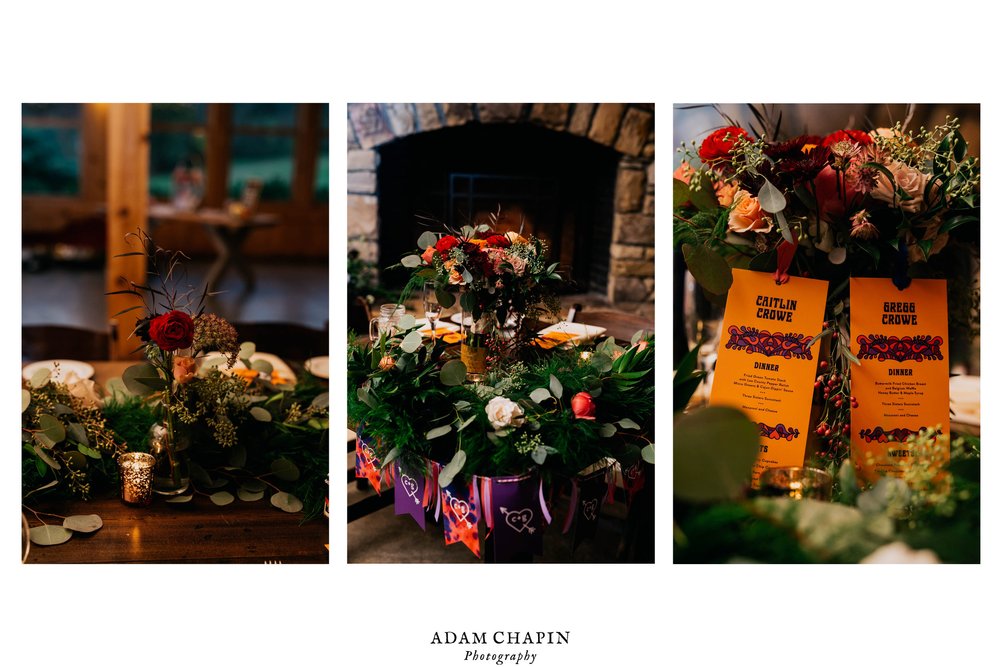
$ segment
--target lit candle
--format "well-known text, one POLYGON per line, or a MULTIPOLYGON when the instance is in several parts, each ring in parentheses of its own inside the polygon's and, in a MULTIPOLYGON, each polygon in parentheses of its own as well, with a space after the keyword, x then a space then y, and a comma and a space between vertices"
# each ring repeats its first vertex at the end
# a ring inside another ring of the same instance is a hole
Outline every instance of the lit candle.
POLYGON ((155 459, 151 454, 136 452, 131 452, 119 456, 119 471, 121 483, 121 495, 123 502, 136 505, 150 505, 152 498, 152 485, 155 459))
POLYGON ((586 361, 590 360, 594 352, 590 351, 583 351, 580 353, 580 357, 581 361, 586 361))
POLYGON ((815 468, 797 467, 781 467, 768 469, 761 475, 759 493, 764 496, 785 497, 796 500, 800 500, 805 498, 824 501, 830 501, 832 494, 832 476, 825 471, 815 468))

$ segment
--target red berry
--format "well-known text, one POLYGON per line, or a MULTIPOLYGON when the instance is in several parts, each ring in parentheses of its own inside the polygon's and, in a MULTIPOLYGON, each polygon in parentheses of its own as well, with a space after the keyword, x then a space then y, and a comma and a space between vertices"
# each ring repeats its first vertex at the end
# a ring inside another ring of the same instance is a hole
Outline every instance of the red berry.
POLYGON ((820 369, 825 370, 829 365, 827 361, 823 360, 824 361, 820 361, 819 365, 820 369))

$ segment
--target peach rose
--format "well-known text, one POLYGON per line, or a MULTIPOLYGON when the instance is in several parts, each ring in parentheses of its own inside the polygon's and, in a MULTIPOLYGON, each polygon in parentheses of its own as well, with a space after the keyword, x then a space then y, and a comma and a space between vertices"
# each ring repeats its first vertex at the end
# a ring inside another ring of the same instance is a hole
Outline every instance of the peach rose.
POLYGON ((735 195, 739 189, 737 183, 727 183, 721 180, 715 182, 713 185, 719 205, 725 208, 730 207, 733 203, 735 195))
POLYGON ((432 264, 433 258, 436 252, 434 245, 428 246, 424 252, 421 256, 422 260, 427 264, 432 264))
POLYGON ((197 363, 194 358, 185 356, 175 356, 173 366, 173 375, 175 380, 180 384, 186 384, 194 379, 197 369, 197 363))
POLYGON ((505 235, 509 241, 513 244, 524 243, 528 243, 527 239, 522 236, 516 232, 512 231, 508 231, 505 235))
POLYGON ((771 218, 767 216, 761 207, 758 200, 747 191, 740 189, 735 194, 733 200, 733 207, 729 215, 728 226, 731 231, 738 233, 752 232, 765 233, 770 232, 773 227, 771 218))
POLYGON ((673 178, 689 185, 691 178, 695 171, 686 161, 682 161, 680 165, 673 173, 673 178))
POLYGON ((463 280, 462 274, 460 274, 456 269, 451 269, 449 276, 449 283, 455 285, 462 284, 463 280))

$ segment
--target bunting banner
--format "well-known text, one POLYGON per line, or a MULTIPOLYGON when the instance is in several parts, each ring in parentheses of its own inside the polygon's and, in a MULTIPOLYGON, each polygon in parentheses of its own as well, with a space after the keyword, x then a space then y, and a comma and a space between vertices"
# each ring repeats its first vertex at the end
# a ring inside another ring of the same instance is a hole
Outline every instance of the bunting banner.
MULTIPOLYGON (((905 441, 921 431, 948 433, 950 423, 947 300, 947 286, 945 280, 913 279, 902 291, 890 279, 868 278, 850 278, 851 349, 860 363, 851 367, 851 394, 856 400, 851 409, 851 455, 860 479, 873 484, 882 476, 901 476, 928 452, 917 452, 905 441)), ((925 464, 941 465, 947 461, 949 453, 947 447, 934 454, 937 461, 920 461, 925 464)))
POLYGON ((496 562, 509 562, 521 554, 541 555, 543 527, 552 521, 543 496, 543 489, 540 477, 535 471, 524 475, 488 478, 487 483, 489 488, 488 505, 496 562))
POLYGON ((477 479, 473 477, 461 483, 456 479, 448 486, 440 489, 440 501, 443 512, 443 527, 446 546, 460 542, 465 544, 478 559, 480 555, 480 546, 478 524, 480 513, 480 506, 477 479))
POLYGON ((364 437, 359 429, 356 440, 355 476, 358 480, 363 477, 368 479, 376 493, 381 493, 383 482, 392 483, 391 476, 387 478, 382 473, 380 461, 377 457, 370 441, 364 437))
POLYGON ((570 500, 570 509, 563 527, 563 534, 568 532, 575 518, 574 540, 573 547, 574 551, 584 539, 590 539, 596 536, 599 517, 603 506, 608 475, 612 468, 607 467, 582 476, 577 476, 572 481, 573 488, 570 500))
POLYGON ((426 531, 426 515, 425 510, 428 498, 427 491, 428 483, 426 465, 423 470, 415 467, 405 467, 398 462, 393 465, 394 481, 394 510, 396 515, 410 515, 422 529, 426 531))

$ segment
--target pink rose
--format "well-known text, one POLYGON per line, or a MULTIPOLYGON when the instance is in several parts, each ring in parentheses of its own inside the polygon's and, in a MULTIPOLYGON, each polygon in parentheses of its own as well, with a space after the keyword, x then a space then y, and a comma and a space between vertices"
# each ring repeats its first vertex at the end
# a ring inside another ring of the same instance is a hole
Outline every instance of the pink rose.
POLYGON ((596 406, 591 395, 586 392, 580 392, 573 396, 571 400, 571 407, 577 419, 594 420, 596 412, 596 406))
POLYGON ((759 201, 748 192, 741 189, 736 192, 733 199, 733 207, 729 215, 728 228, 732 231, 738 233, 753 232, 766 233, 771 231, 773 227, 771 219, 761 207, 759 201))
POLYGON ((180 384, 186 384, 194 379, 197 369, 197 364, 195 358, 184 356, 175 356, 173 366, 173 375, 175 380, 180 384))

